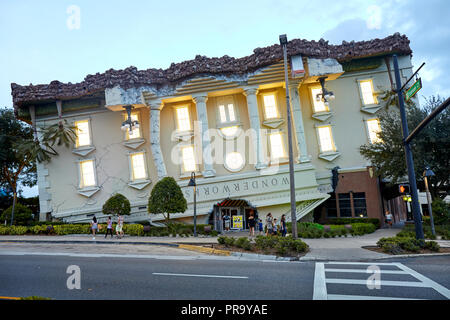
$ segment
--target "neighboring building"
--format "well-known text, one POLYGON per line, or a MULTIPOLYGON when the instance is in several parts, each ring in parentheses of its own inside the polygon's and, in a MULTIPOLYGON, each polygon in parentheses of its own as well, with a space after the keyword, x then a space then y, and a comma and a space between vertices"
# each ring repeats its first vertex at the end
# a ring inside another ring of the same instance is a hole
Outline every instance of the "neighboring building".
MULTIPOLYGON (((290 219, 290 200, 285 88, 282 53, 279 44, 264 48, 257 48, 252 55, 238 59, 226 56, 215 58, 198 56, 193 60, 171 65, 168 69, 149 69, 140 71, 133 67, 117 71, 112 69, 100 74, 88 75, 83 82, 75 84, 53 81, 47 85, 12 86, 12 96, 17 117, 40 126, 56 123, 59 115, 77 127, 78 139, 72 150, 58 148, 59 155, 48 164, 38 164, 38 179, 41 219, 53 217, 72 222, 88 221, 93 214, 101 217, 102 204, 113 194, 120 191, 132 202, 132 215, 127 221, 148 220, 147 203, 152 188, 161 177, 172 176, 178 181, 188 202, 188 211, 170 216, 181 221, 193 221, 193 188, 187 185, 192 171, 197 177, 197 212, 200 223, 214 223, 220 229, 219 217, 226 212, 233 216, 242 216, 243 227, 251 209, 255 209, 261 219, 270 211, 276 217, 286 214, 290 219), (127 118, 126 105, 132 105, 131 119, 139 121, 139 127, 127 132, 121 130, 122 122, 127 118)), ((384 39, 329 45, 327 41, 291 40, 288 44, 290 102, 293 114, 293 140, 295 164, 295 179, 298 220, 312 211, 317 220, 333 217, 373 217, 382 219, 383 211, 396 203, 384 198, 381 183, 373 174, 370 164, 358 152, 359 145, 376 141, 379 128, 377 114, 384 106, 378 94, 392 87, 388 70, 393 70, 391 55, 398 54, 403 81, 412 74, 411 51, 408 38, 397 33, 384 39), (335 99, 326 103, 321 99, 322 87, 319 79, 324 78, 325 88, 333 92, 335 99), (338 186, 333 193, 333 168, 338 186)), ((153 222, 163 221, 162 215, 151 215, 153 222)))

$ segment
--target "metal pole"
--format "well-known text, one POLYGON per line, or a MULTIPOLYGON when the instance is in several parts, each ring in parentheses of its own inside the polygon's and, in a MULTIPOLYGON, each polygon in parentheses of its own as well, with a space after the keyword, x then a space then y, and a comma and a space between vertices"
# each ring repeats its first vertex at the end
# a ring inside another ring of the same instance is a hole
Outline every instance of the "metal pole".
POLYGON ((197 231, 196 224, 197 220, 196 211, 196 185, 194 185, 194 237, 197 237, 197 231))
POLYGON ((409 136, 405 107, 404 105, 403 92, 398 89, 402 87, 398 62, 397 55, 393 56, 394 67, 396 82, 397 93, 399 100, 399 106, 402 125, 403 136, 403 140, 405 152, 406 161, 408 172, 408 176, 410 185, 412 201, 412 211, 415 223, 415 230, 417 239, 424 239, 424 235, 422 225, 422 221, 420 211, 414 167, 412 152, 409 143, 405 140, 409 136))
MULTIPOLYGON (((288 135, 289 157, 289 165, 290 187, 291 216, 292 228, 292 236, 294 239, 298 238, 297 227, 296 209, 295 188, 294 164, 293 155, 292 137, 291 114, 289 91, 288 72, 287 63, 287 40, 286 43, 282 43, 284 62, 285 83, 286 89, 286 95, 287 117, 288 135)), ((281 35, 280 37, 280 43, 281 41, 281 35)))
POLYGON ((428 185, 428 179, 425 175, 424 179, 426 192, 428 205, 428 208, 430 216, 430 221, 432 233, 435 237, 435 232, 434 221, 432 211, 432 201, 431 196, 428 185))

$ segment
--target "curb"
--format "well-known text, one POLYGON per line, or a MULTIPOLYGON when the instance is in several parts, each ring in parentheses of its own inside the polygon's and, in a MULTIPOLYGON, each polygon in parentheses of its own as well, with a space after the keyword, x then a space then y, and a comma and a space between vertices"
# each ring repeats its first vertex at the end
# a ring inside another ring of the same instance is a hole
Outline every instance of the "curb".
POLYGON ((233 254, 229 251, 216 249, 203 247, 202 246, 185 244, 177 244, 178 248, 193 251, 205 253, 229 256, 233 254))
POLYGON ((139 245, 149 245, 168 246, 177 247, 180 245, 175 243, 151 242, 142 242, 120 241, 111 241, 81 240, 73 241, 75 240, 18 240, 0 240, 0 243, 37 243, 54 244, 52 243, 59 244, 116 244, 139 245))
POLYGON ((262 260, 283 261, 297 261, 300 259, 297 257, 280 257, 273 255, 266 255, 247 253, 235 252, 231 252, 231 256, 248 259, 255 260, 262 260))

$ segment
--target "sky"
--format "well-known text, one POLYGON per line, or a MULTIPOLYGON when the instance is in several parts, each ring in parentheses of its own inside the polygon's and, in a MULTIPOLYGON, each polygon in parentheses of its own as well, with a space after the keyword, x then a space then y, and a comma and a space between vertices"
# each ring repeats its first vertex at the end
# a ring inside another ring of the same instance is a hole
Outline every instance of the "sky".
MULTIPOLYGON (((12 108, 11 83, 23 85, 34 84, 47 84, 54 80, 76 83, 82 81, 86 75, 113 69, 123 69, 133 65, 139 69, 158 68, 168 68, 170 64, 192 59, 198 54, 210 57, 219 57, 226 55, 238 58, 252 54, 254 48, 269 46, 278 42, 279 34, 287 34, 288 39, 327 40, 332 44, 340 44, 344 41, 358 41, 384 37, 399 32, 408 36, 413 53, 413 65, 417 69, 423 62, 427 63, 420 72, 424 88, 419 93, 420 100, 431 95, 450 96, 450 32, 450 23, 447 16, 450 11, 450 0, 383 0, 320 0, 238 0, 143 1, 131 0, 124 1, 6 0, 1 0, 0 5, 0 107, 12 108)), ((24 189, 24 196, 37 195, 37 187, 24 189)))

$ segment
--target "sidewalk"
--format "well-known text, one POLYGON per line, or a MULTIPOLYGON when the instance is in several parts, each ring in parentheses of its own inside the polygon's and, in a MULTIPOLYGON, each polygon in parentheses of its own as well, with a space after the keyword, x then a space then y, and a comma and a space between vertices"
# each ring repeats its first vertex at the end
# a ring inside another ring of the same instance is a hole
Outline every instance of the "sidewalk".
MULTIPOLYGON (((148 245, 161 247, 159 251, 164 252, 164 248, 170 251, 168 247, 190 250, 205 253, 205 248, 197 246, 217 244, 217 237, 208 237, 204 236, 192 237, 140 237, 126 236, 122 239, 112 238, 105 239, 101 234, 93 240, 91 235, 83 234, 78 235, 54 236, 9 236, 11 235, 0 236, 0 244, 5 245, 9 243, 20 244, 20 243, 47 244, 90 244, 104 247, 105 245, 118 244, 125 245, 129 249, 130 253, 134 253, 133 245, 148 245)), ((300 258, 300 261, 317 261, 326 260, 347 261, 381 259, 395 256, 376 252, 362 248, 368 246, 376 246, 377 241, 384 237, 394 237, 401 229, 394 228, 392 229, 378 229, 373 233, 362 236, 331 238, 309 239, 301 239, 310 246, 310 251, 304 256, 300 258)), ((439 240, 440 247, 450 247, 450 241, 439 240)), ((255 259, 264 259, 263 256, 247 253, 245 257, 255 256, 255 259)), ((227 234, 227 236, 237 236, 237 234, 227 234)))

